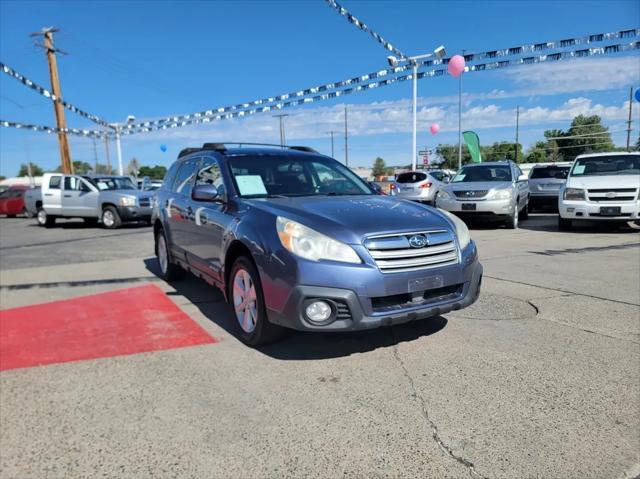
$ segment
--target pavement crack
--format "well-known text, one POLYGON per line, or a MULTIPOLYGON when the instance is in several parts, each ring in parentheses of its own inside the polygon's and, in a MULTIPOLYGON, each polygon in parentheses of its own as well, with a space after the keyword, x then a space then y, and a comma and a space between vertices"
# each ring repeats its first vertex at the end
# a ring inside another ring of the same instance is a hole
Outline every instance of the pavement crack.
POLYGON ((393 343, 392 349, 394 358, 400 367, 410 387, 412 398, 418 402, 420 406, 420 412, 428 424, 432 431, 432 438, 443 452, 468 469, 471 475, 476 478, 485 479, 489 478, 478 473, 473 463, 467 459, 455 453, 449 445, 445 443, 441 437, 437 426, 431 418, 429 414, 426 402, 423 396, 418 393, 414 380, 399 353, 398 344, 398 339, 394 332, 393 327, 389 328, 393 343))
POLYGON ((551 322, 567 327, 588 333, 621 341, 634 343, 635 344, 640 344, 640 342, 632 339, 623 338, 616 336, 611 335, 601 332, 589 329, 582 328, 576 325, 552 319, 539 314, 539 309, 530 299, 526 302, 536 310, 536 318, 551 322))

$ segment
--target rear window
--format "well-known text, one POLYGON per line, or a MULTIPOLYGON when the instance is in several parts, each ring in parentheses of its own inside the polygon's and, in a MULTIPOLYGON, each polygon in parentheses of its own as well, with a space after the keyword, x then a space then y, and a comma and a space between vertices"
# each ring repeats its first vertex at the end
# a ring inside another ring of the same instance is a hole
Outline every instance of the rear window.
POLYGON ((417 172, 408 172, 406 173, 402 173, 397 176, 396 182, 401 183, 415 183, 423 181, 427 179, 427 175, 425 173, 417 172))
POLYGON ((61 185, 61 176, 51 176, 49 182, 49 188, 52 189, 60 189, 61 185))
POLYGON ((557 167, 559 166, 549 166, 547 167, 534 167, 531 173, 530 179, 545 179, 549 178, 558 179, 566 179, 569 172, 570 168, 569 166, 557 167))

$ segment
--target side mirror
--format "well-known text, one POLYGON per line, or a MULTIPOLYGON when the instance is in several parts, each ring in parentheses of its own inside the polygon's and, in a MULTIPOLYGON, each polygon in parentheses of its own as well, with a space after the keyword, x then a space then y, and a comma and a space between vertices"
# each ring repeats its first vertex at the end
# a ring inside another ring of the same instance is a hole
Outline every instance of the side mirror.
POLYGON ((518 177, 518 182, 528 181, 528 175, 524 174, 523 174, 518 177))
POLYGON ((204 185, 196 185, 192 192, 192 198, 197 201, 216 202, 222 201, 222 198, 218 190, 215 186, 206 184, 204 185))
POLYGON ((448 184, 449 183, 450 183, 451 178, 449 176, 445 176, 444 178, 443 176, 443 182, 448 184))

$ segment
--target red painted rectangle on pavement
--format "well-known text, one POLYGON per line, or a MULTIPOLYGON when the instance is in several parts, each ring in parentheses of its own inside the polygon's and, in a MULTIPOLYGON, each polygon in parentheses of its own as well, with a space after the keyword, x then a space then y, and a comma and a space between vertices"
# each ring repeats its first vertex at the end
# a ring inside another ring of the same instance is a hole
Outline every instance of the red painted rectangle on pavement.
POLYGON ((215 343, 216 339, 212 337, 179 308, 156 285, 147 285, 100 294, 0 311, 0 371, 74 361, 102 358, 205 344, 215 343))

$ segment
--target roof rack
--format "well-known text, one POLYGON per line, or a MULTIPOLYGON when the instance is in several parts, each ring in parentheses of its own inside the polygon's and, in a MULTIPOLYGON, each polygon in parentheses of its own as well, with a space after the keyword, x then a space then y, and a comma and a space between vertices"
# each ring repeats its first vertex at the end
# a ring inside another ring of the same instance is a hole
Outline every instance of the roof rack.
POLYGON ((185 148, 179 152, 178 158, 200 151, 206 150, 211 151, 216 151, 224 154, 227 150, 229 146, 237 146, 241 148, 244 146, 254 146, 271 147, 279 149, 284 149, 312 153, 318 153, 317 150, 307 146, 293 146, 264 143, 240 142, 214 142, 209 143, 204 143, 201 148, 193 147, 185 148))

